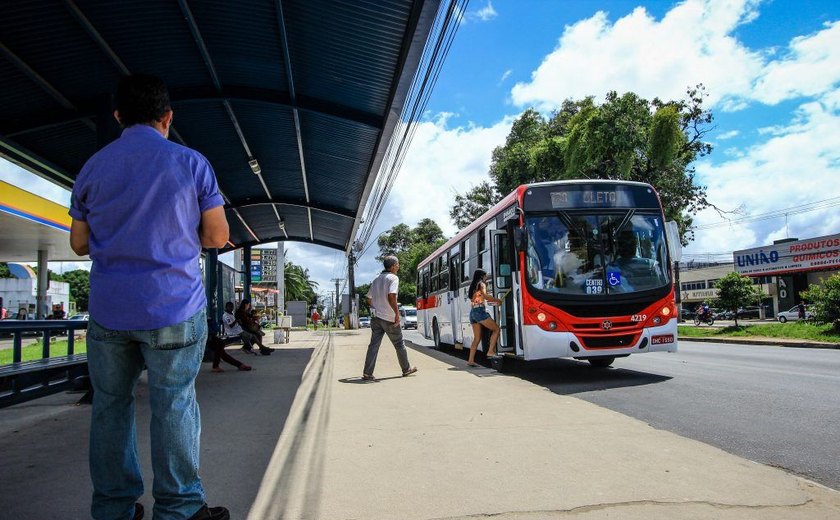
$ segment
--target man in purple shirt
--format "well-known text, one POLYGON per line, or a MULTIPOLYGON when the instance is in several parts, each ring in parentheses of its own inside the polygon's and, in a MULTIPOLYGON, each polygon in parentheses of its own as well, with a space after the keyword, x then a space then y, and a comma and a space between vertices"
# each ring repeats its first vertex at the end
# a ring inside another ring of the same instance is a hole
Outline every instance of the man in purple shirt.
POLYGON ((90 469, 93 486, 91 513, 95 520, 126 520, 143 518, 143 506, 136 501, 145 493, 136 447, 134 389, 144 365, 148 370, 148 388, 151 407, 151 448, 154 477, 154 519, 227 520, 230 513, 223 507, 208 508, 199 474, 200 417, 194 386, 207 339, 206 303, 199 261, 201 247, 218 248, 226 245, 229 230, 214 173, 203 155, 167 140, 173 116, 164 82, 154 76, 136 75, 123 78, 117 88, 115 117, 124 128, 122 136, 93 155, 80 171, 72 192, 70 243, 77 255, 89 254, 92 261, 89 304, 90 316, 87 341, 89 370, 94 391, 90 439, 90 469))

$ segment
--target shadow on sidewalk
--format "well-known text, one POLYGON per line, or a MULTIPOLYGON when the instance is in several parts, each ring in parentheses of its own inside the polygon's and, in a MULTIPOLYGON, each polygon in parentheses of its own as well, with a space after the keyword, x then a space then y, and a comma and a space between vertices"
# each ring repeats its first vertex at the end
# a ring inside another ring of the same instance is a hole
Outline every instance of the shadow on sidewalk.
MULTIPOLYGON (((252 356, 247 359, 254 368, 251 372, 229 370, 219 374, 210 373, 210 363, 203 363, 196 384, 202 422, 201 449, 201 475, 210 505, 227 505, 233 518, 243 519, 247 517, 301 381, 301 376, 312 354, 312 349, 277 349, 272 356, 252 356)), ((74 406, 79 394, 61 393, 0 410, 0 490, 0 517, 12 519, 89 518, 91 487, 88 466, 88 437, 91 406, 74 406)), ((143 373, 136 389, 138 451, 147 492, 140 500, 146 508, 148 519, 152 508, 152 473, 150 465, 148 387, 143 373)))
POLYGON ((617 388, 655 384, 668 381, 671 377, 621 368, 621 358, 617 358, 612 368, 593 368, 588 362, 571 359, 552 359, 524 362, 519 359, 506 365, 512 369, 502 374, 492 370, 488 373, 489 364, 480 352, 476 360, 486 368, 469 369, 465 364, 469 349, 457 350, 451 347, 444 351, 406 341, 407 347, 450 365, 456 370, 473 371, 476 376, 485 377, 496 375, 517 377, 544 387, 557 394, 566 395, 617 388))

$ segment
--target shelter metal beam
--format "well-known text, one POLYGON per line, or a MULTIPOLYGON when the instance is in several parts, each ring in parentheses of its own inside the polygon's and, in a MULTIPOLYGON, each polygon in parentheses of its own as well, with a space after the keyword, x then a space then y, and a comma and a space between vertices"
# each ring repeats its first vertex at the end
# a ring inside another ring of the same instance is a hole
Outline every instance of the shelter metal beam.
POLYGON ((229 209, 242 208, 263 205, 287 205, 312 210, 324 212, 344 218, 355 219, 356 215, 354 211, 336 207, 307 203, 299 201, 276 199, 277 198, 268 200, 250 199, 246 202, 242 203, 232 203, 224 206, 229 209))
MULTIPOLYGON (((78 114, 77 107, 58 90, 29 65, 8 48, 4 44, 0 43, 0 53, 8 60, 21 70, 26 76, 54 99, 59 104, 65 109, 78 114)), ((81 120, 90 128, 95 130, 95 127, 89 119, 85 118, 81 120)))
MULTIPOLYGON (((288 89, 293 115, 296 137, 303 183, 306 201, 309 205, 310 200, 302 138, 300 119, 297 104, 293 72, 291 64, 291 59, 285 21, 283 11, 282 0, 276 0, 276 5, 281 43, 288 82, 288 89)), ((313 231, 311 210, 307 210, 310 234, 310 238, 314 243, 314 235, 313 231)))
MULTIPOLYGON (((171 104, 175 108, 196 104, 235 102, 254 103, 270 106, 292 107, 288 93, 284 92, 244 87, 225 87, 221 93, 211 91, 205 88, 175 89, 171 90, 171 104)), ((95 117, 96 113, 97 99, 90 99, 77 104, 78 110, 66 109, 58 109, 43 113, 34 113, 0 124, 0 132, 8 138, 57 127, 95 117)), ((299 111, 327 116, 380 131, 384 124, 380 115, 362 111, 316 98, 300 96, 296 100, 296 106, 299 111)))

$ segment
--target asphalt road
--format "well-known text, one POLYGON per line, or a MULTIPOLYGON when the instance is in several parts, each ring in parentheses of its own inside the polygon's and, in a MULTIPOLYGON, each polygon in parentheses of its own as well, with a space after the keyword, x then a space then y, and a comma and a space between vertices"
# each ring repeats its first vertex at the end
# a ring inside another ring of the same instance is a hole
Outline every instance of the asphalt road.
MULTIPOLYGON (((549 360, 519 365, 512 375, 531 381, 559 394, 574 396, 646 422, 653 426, 704 442, 745 458, 785 469, 840 491, 840 350, 830 350, 680 341, 679 352, 638 355, 617 359, 612 368, 603 370, 591 368, 588 363, 571 360, 549 360)), ((412 331, 405 336, 419 345, 430 345, 418 334, 412 331)))

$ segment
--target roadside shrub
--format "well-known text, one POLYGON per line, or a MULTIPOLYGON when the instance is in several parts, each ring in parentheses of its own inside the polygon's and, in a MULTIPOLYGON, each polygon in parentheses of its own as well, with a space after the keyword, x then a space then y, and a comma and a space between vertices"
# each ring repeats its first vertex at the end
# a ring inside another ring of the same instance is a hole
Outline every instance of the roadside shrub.
POLYGON ((840 332, 840 273, 833 275, 827 279, 820 285, 815 285, 800 294, 811 303, 811 308, 817 321, 823 323, 832 323, 835 332, 840 332))

